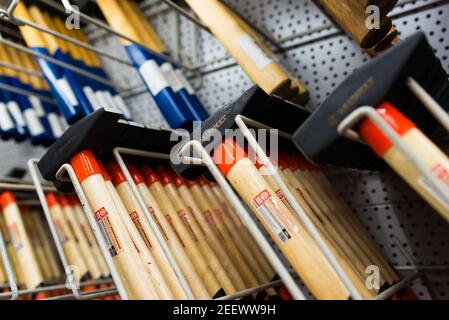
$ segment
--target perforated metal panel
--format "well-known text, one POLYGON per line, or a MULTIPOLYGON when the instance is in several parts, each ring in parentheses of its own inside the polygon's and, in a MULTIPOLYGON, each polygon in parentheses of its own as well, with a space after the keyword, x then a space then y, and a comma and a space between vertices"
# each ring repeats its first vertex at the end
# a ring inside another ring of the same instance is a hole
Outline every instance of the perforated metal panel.
MULTIPOLYGON (((393 173, 355 173, 340 171, 331 175, 332 181, 379 244, 395 266, 400 267, 414 265, 437 268, 449 266, 449 225, 431 209, 393 173)), ((308 108, 315 109, 345 77, 369 59, 355 43, 337 27, 312 0, 253 0, 249 1, 225 0, 228 4, 257 26, 273 36, 285 51, 279 57, 286 68, 305 83, 312 93, 308 108)), ((253 83, 227 54, 221 45, 207 32, 198 29, 190 22, 158 3, 146 6, 145 12, 162 37, 173 56, 179 55, 183 62, 197 65, 203 76, 198 94, 210 113, 216 111, 237 97, 253 83)), ((449 72, 449 38, 447 29, 449 25, 449 2, 440 0, 404 0, 392 12, 394 22, 404 39, 419 29, 426 33, 445 69, 449 72)), ((104 60, 108 72, 118 87, 133 89, 127 101, 136 120, 157 127, 167 125, 148 93, 137 94, 144 86, 135 70, 109 60, 104 60)), ((412 286, 421 298, 449 298, 449 279, 447 271, 427 272, 429 282, 415 281, 412 286)), ((26 145, 6 144, 0 143, 1 175, 11 166, 24 163, 28 157, 37 155, 43 151, 26 145)), ((116 38, 90 28, 90 36, 96 45, 125 59, 126 55, 116 38)))

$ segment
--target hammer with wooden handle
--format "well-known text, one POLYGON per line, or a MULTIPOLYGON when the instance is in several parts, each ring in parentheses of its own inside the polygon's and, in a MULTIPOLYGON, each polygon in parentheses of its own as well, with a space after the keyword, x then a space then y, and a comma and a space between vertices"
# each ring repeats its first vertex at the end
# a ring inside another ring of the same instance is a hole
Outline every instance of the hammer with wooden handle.
POLYGON ((230 278, 227 274, 220 261, 210 247, 204 231, 200 226, 193 213, 191 207, 188 207, 178 193, 174 181, 165 168, 160 166, 155 169, 167 193, 170 198, 174 206, 179 212, 183 212, 185 214, 184 219, 186 223, 191 229, 192 234, 194 234, 198 240, 197 243, 199 250, 204 257, 212 271, 223 288, 226 294, 231 294, 237 292, 230 278))
POLYGON ((105 167, 111 176, 111 180, 115 187, 119 196, 125 207, 129 217, 127 218, 133 222, 144 244, 151 253, 155 262, 155 266, 153 274, 157 274, 157 278, 159 279, 161 290, 169 291, 171 296, 174 297, 167 283, 168 281, 172 282, 177 281, 176 276, 161 246, 153 232, 149 223, 145 216, 145 215, 132 191, 131 187, 126 179, 126 177, 117 163, 114 162, 105 167))
POLYGON ((200 209, 188 187, 188 182, 183 179, 173 172, 172 176, 179 194, 187 206, 189 211, 191 211, 193 215, 204 232, 211 247, 217 255, 235 287, 239 292, 246 288, 244 281, 237 268, 227 253, 225 248, 219 235, 215 232, 202 213, 200 209))
POLYGON ((89 245, 91 251, 96 260, 101 271, 103 277, 107 277, 111 275, 99 247, 94 234, 90 226, 84 211, 77 197, 75 196, 66 196, 71 206, 74 211, 76 219, 89 245))
POLYGON ((216 295, 223 295, 223 290, 211 270, 198 248, 197 243, 198 242, 196 234, 192 230, 190 226, 190 221, 185 221, 185 212, 179 208, 175 208, 165 190, 165 189, 156 173, 147 165, 142 168, 142 172, 146 180, 147 185, 156 200, 166 219, 182 244, 187 254, 201 278, 210 296, 213 297, 216 295))
POLYGON ((121 218, 113 198, 110 194, 102 175, 102 173, 97 161, 91 151, 86 150, 78 153, 73 156, 71 160, 71 164, 84 191, 98 223, 102 234, 96 235, 104 237, 110 254, 112 258, 130 299, 156 299, 159 297, 148 274, 142 261, 140 260, 136 246, 131 239, 121 218))
POLYGON ((202 21, 239 64, 252 80, 256 83, 268 94, 274 94, 282 97, 288 95, 291 91, 291 81, 285 70, 270 57, 260 48, 256 41, 241 25, 223 6, 220 1, 214 0, 194 1, 196 0, 185 0, 202 21))
POLYGON ((0 206, 3 212, 4 218, 16 255, 18 264, 20 269, 21 279, 27 289, 35 289, 44 283, 44 278, 40 269, 39 263, 33 250, 31 241, 27 233, 21 211, 18 206, 14 194, 8 191, 6 191, 0 194, 0 206))
POLYGON ((318 299, 349 299, 349 293, 316 244, 301 224, 296 223, 296 219, 292 214, 275 195, 274 191, 265 181, 247 155, 233 139, 228 139, 220 146, 214 150, 214 161, 222 172, 244 200, 251 208, 275 242, 287 258, 311 292, 318 299), (316 268, 319 264, 320 268, 316 268))

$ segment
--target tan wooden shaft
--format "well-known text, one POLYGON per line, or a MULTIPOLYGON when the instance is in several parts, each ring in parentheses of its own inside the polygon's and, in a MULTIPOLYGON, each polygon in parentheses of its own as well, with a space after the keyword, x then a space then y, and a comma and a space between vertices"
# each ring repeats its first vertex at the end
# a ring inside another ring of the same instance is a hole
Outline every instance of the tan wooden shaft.
POLYGON ((400 280, 399 276, 393 269, 379 246, 374 241, 363 226, 360 220, 356 217, 352 211, 336 191, 322 172, 308 172, 312 174, 317 183, 332 201, 330 202, 338 207, 343 218, 342 220, 348 227, 352 227, 356 236, 360 242, 364 245, 366 250, 369 250, 370 255, 376 257, 377 262, 389 283, 394 283, 400 280))
POLYGON ((22 208, 21 210, 23 213, 22 217, 24 222, 26 231, 30 239, 34 253, 36 257, 43 277, 46 282, 51 281, 53 277, 49 263, 45 256, 44 247, 36 231, 36 229, 32 221, 30 216, 31 212, 27 209, 22 208))
POLYGON ((76 271, 81 279, 86 276, 88 272, 87 266, 82 256, 75 238, 71 231, 69 227, 63 211, 59 204, 56 204, 50 207, 50 213, 52 217, 54 223, 58 232, 59 238, 63 246, 63 248, 68 260, 68 263, 72 266, 76 267, 76 271))
POLYGON ((172 282, 177 280, 176 276, 160 244, 155 236, 147 219, 137 200, 132 192, 131 188, 127 182, 123 182, 115 187, 126 209, 129 216, 128 219, 131 219, 139 233, 140 237, 147 248, 151 253, 156 264, 153 273, 157 274, 157 278, 160 283, 161 290, 168 291, 173 300, 174 296, 168 284, 168 278, 172 282))
POLYGON ((189 258, 182 243, 170 222, 170 217, 167 217, 165 213, 160 209, 156 199, 151 192, 151 188, 146 187, 147 191, 146 193, 141 183, 138 187, 141 195, 145 201, 149 200, 149 209, 159 227, 160 231, 164 236, 176 261, 196 299, 202 300, 206 300, 211 298, 199 274, 195 269, 193 263, 189 258))
POLYGON ((223 222, 217 216, 213 214, 213 207, 209 202, 202 188, 198 184, 190 186, 190 189, 195 200, 206 219, 213 228, 213 229, 221 239, 230 257, 240 272, 248 289, 255 287, 259 284, 250 267, 234 242, 231 236, 226 229, 223 222))
MULTIPOLYGON (((371 298, 376 294, 367 290, 365 283, 365 275, 364 270, 358 270, 354 267, 352 262, 354 259, 352 252, 348 251, 345 243, 339 243, 333 234, 327 230, 313 211, 303 197, 297 195, 296 197, 301 207, 309 217, 314 224, 318 231, 325 241, 327 245, 331 250, 348 276, 365 299, 371 298)), ((259 172, 288 210, 291 212, 292 216, 297 218, 299 223, 302 225, 295 212, 272 176, 268 174, 266 169, 263 165, 259 170, 259 172)), ((282 172, 279 172, 282 178, 285 179, 285 182, 288 186, 288 181, 285 177, 282 172)))
POLYGON ((201 185, 202 188, 207 198, 213 209, 213 211, 218 220, 222 221, 226 230, 231 236, 234 240, 234 242, 241 253, 250 267, 254 275, 259 283, 267 283, 271 280, 270 275, 264 273, 262 268, 255 258, 253 253, 252 253, 246 244, 243 238, 235 227, 229 215, 225 214, 221 207, 220 203, 209 185, 201 185))
POLYGON ((220 239, 216 233, 212 229, 202 214, 200 209, 194 199, 190 191, 187 186, 183 185, 178 187, 178 191, 185 203, 193 214, 193 215, 204 232, 211 247, 217 255, 230 278, 236 290, 240 291, 245 289, 245 284, 242 277, 226 251, 220 239))
MULTIPOLYGON (((276 62, 280 63, 274 53, 271 49, 266 43, 263 39, 261 35, 255 30, 240 16, 224 3, 220 3, 225 9, 240 25, 256 42, 265 53, 272 58, 276 62)), ((281 97, 295 103, 302 105, 307 99, 309 95, 307 89, 304 84, 297 79, 293 78, 291 74, 289 74, 290 78, 292 82, 290 92, 281 97)))
POLYGON ((88 242, 90 249, 96 260, 100 269, 101 273, 104 277, 108 277, 110 274, 109 270, 102 254, 86 216, 85 213, 80 204, 78 204, 71 206, 75 212, 75 216, 78 223, 88 242))
POLYGON ((32 289, 36 288, 44 282, 44 278, 40 269, 38 260, 33 250, 31 242, 26 230, 22 215, 17 204, 15 203, 11 203, 5 208, 3 208, 4 219, 8 229, 12 245, 13 245, 18 264, 18 270, 20 267, 21 280, 27 289, 32 289))
POLYGON ((394 280, 390 276, 388 270, 384 267, 385 263, 384 261, 378 259, 378 255, 371 252, 370 248, 364 245, 364 241, 358 235, 354 226, 348 223, 343 217, 341 208, 336 207, 330 198, 328 198, 327 195, 319 186, 307 172, 302 172, 296 169, 295 175, 304 185, 308 192, 317 202, 322 201, 329 218, 329 223, 337 230, 344 240, 357 256, 361 258, 363 262, 366 266, 373 265, 380 267, 381 273, 381 279, 391 284, 394 280))
POLYGON ((274 192, 259 173, 257 169, 247 157, 238 161, 227 174, 227 178, 243 199, 252 209, 278 246, 287 258, 313 295, 318 299, 348 299, 348 292, 312 238, 297 220, 279 199, 277 199, 274 192))
POLYGON ((198 242, 195 234, 192 234, 192 230, 187 226, 185 221, 180 216, 186 213, 180 210, 183 208, 175 208, 167 194, 165 189, 160 182, 155 182, 150 187, 150 191, 154 196, 160 208, 171 225, 177 235, 184 246, 186 252, 193 264, 197 272, 200 276, 208 292, 211 297, 215 296, 221 289, 221 287, 218 281, 215 277, 198 248, 198 242))
POLYGON ((10 259, 14 274, 16 278, 16 282, 19 284, 23 284, 23 278, 17 257, 13 246, 11 240, 7 226, 5 221, 3 211, 2 213, 0 209, 0 230, 2 233, 6 247, 8 255, 10 259))
POLYGON ((0 284, 4 285, 7 281, 7 277, 4 269, 4 266, 3 261, 1 256, 0 259, 0 284))
MULTIPOLYGON (((383 158, 396 172, 400 176, 417 192, 438 212, 449 222, 449 204, 447 200, 442 199, 429 183, 421 176, 416 168, 409 162, 396 147, 391 147, 385 154, 383 158)), ((408 146, 413 154, 419 157, 420 160, 423 161, 426 167, 433 176, 449 187, 449 160, 447 156, 428 138, 418 129, 413 128, 402 137, 403 142, 408 146)))
POLYGON ((335 190, 327 178, 317 167, 313 166, 305 160, 294 159, 300 168, 304 164, 306 168, 302 170, 296 170, 295 175, 301 179, 308 180, 309 184, 313 187, 322 200, 327 202, 331 212, 339 212, 333 217, 339 220, 342 225, 351 235, 354 239, 354 244, 359 244, 370 258, 374 259, 375 263, 380 269, 387 282, 392 283, 399 281, 399 277, 389 264, 386 258, 378 246, 368 234, 365 229, 341 197, 335 190))
POLYGON ((153 284, 142 262, 139 257, 137 250, 128 233, 120 217, 118 210, 101 174, 95 174, 85 179, 81 184, 84 191, 97 220, 106 231, 104 236, 108 243, 113 244, 110 247, 110 252, 124 285, 130 299, 157 299, 158 295, 153 286, 153 284))
POLYGON ((160 281, 160 273, 157 267, 154 257, 141 236, 137 228, 130 218, 129 213, 117 190, 110 180, 106 180, 105 183, 117 209, 121 220, 131 240, 143 266, 147 274, 147 276, 156 292, 155 293, 158 299, 169 299, 171 292, 166 289, 162 292, 161 283, 165 283, 165 279, 160 281))
MULTIPOLYGON (((186 270, 192 271, 196 273, 193 266, 190 262, 176 236, 171 233, 171 228, 166 224, 165 219, 161 216, 161 212, 156 201, 144 183, 138 183, 137 187, 141 196, 163 236, 173 255, 178 265, 188 264, 187 268, 180 267, 182 273, 190 274, 186 270), (180 264, 179 261, 183 259, 184 263, 180 264), (172 243, 176 241, 176 245, 172 243)), ((178 279, 175 274, 171 275, 172 271, 170 267, 170 275, 164 275, 167 282, 176 299, 181 300, 186 300, 187 297, 178 279)), ((186 280, 190 277, 186 276, 186 280)), ((188 283, 193 281, 191 279, 188 283)), ((162 270, 163 273, 165 270, 162 270)))
POLYGON ((173 205, 180 211, 185 212, 185 219, 187 219, 192 230, 198 240, 197 244, 199 249, 219 283, 226 293, 227 294, 235 293, 236 289, 217 256, 211 248, 204 232, 199 225, 193 214, 193 208, 187 206, 185 202, 180 197, 174 184, 171 183, 164 186, 168 195, 172 201, 173 205))
POLYGON ((375 28, 371 29, 367 28, 366 23, 369 16, 362 7, 360 1, 344 0, 319 0, 320 3, 324 8, 340 25, 347 32, 360 44, 362 48, 367 49, 375 46, 378 42, 384 38, 391 28, 391 20, 386 16, 381 17, 381 27, 378 29, 375 28))
POLYGON ((239 232, 244 242, 249 248, 253 254, 256 260, 264 271, 268 278, 272 280, 276 278, 276 273, 259 247, 251 235, 246 227, 242 222, 235 211, 235 210, 225 197, 222 190, 218 185, 214 185, 212 188, 222 207, 224 212, 224 214, 228 214, 231 218, 235 227, 239 232))
POLYGON ((205 0, 201 1, 191 0, 186 0, 188 4, 215 36, 235 59, 252 80, 260 86, 263 90, 269 94, 273 94, 279 92, 290 91, 291 83, 288 75, 283 68, 272 59, 259 47, 254 39, 225 8, 221 5, 220 1, 214 0, 205 0))
MULTIPOLYGON (((345 234, 342 234, 342 230, 337 230, 335 221, 329 218, 329 212, 325 212, 316 202, 289 168, 285 168, 283 172, 286 184, 290 187, 292 193, 295 194, 298 201, 311 219, 315 225, 334 247, 340 249, 342 254, 346 257, 348 263, 354 267, 356 272, 359 276, 361 281, 365 281, 366 274, 365 271, 367 267, 373 263, 367 261, 364 252, 360 250, 354 250, 353 242, 344 238, 345 234)), ((382 286, 385 281, 381 275, 381 280, 382 286)), ((355 283, 357 279, 352 278, 355 283)))
POLYGON ((51 273, 54 279, 60 279, 62 276, 61 269, 52 246, 49 240, 51 236, 46 231, 41 216, 42 213, 38 211, 32 211, 31 218, 34 225, 37 233, 44 247, 45 256, 49 264, 51 271, 51 273))
POLYGON ((62 205, 62 209, 69 229, 71 233, 76 240, 80 253, 84 261, 92 279, 98 279, 102 277, 101 271, 93 253, 90 248, 89 244, 76 218, 75 213, 70 205, 67 202, 67 205, 62 205))

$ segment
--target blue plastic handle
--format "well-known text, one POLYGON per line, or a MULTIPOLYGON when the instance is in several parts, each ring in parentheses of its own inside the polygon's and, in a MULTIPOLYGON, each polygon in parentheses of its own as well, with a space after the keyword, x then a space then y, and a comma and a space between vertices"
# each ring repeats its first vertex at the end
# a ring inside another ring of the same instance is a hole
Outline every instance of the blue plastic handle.
MULTIPOLYGON (((94 110, 86 95, 83 90, 81 85, 83 82, 83 77, 77 73, 65 68, 61 68, 62 72, 67 79, 69 84, 75 95, 83 112, 86 116, 94 112, 94 110)), ((62 52, 59 48, 54 54, 54 58, 69 64, 73 64, 70 57, 62 52)))
POLYGON ((171 128, 184 128, 191 129, 192 123, 192 118, 187 107, 174 92, 160 68, 158 64, 146 50, 136 45, 132 44, 125 47, 130 58, 130 59, 138 70, 144 82, 164 117, 171 128))
POLYGON ((187 79, 180 72, 178 68, 169 62, 165 60, 159 56, 151 54, 156 62, 157 61, 164 73, 168 74, 167 77, 171 83, 170 84, 174 92, 185 105, 188 111, 189 117, 192 121, 203 121, 207 119, 209 115, 191 87, 187 82, 187 79))
MULTIPOLYGON (((48 61, 41 58, 36 59, 41 69, 42 73, 47 81, 50 87, 52 93, 62 114, 68 123, 72 124, 76 122, 82 118, 86 115, 80 106, 78 101, 71 101, 71 98, 62 90, 60 90, 60 84, 57 83, 63 83, 69 86, 68 80, 64 78, 64 74, 61 69, 61 68, 48 61)), ((45 55, 50 56, 48 50, 44 48, 33 48, 34 51, 45 55)), ((70 86, 68 89, 71 90, 70 86)))

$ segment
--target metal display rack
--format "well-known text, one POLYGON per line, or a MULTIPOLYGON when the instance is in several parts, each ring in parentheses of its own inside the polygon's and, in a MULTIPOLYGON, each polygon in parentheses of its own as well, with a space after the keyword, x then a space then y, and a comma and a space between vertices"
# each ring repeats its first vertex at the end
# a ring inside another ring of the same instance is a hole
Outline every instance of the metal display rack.
MULTIPOLYGON (((444 299, 449 297, 449 225, 426 205, 424 201, 391 172, 376 173, 347 170, 331 170, 329 176, 355 213, 361 220, 398 271, 408 275, 400 283, 375 298, 385 299, 410 282, 420 298, 444 299)), ((228 5, 247 18, 257 29, 261 30, 283 64, 309 88, 312 97, 307 106, 311 111, 317 107, 344 78, 369 59, 357 45, 335 25, 312 0, 270 0, 250 1, 224 0, 228 5)), ((252 83, 219 43, 200 24, 166 4, 167 1, 145 0, 140 3, 145 14, 161 35, 176 63, 189 72, 201 99, 210 113, 221 108, 244 92, 252 83)), ((99 54, 113 83, 120 91, 130 108, 135 120, 154 127, 167 127, 166 123, 145 88, 136 71, 132 68, 124 50, 120 45, 117 36, 122 36, 86 14, 82 14, 81 18, 90 23, 86 29, 93 46, 84 47, 99 54)), ((449 38, 447 29, 449 18, 449 0, 402 0, 390 15, 403 38, 419 30, 424 31, 445 69, 449 72, 449 38)), ((39 158, 45 150, 25 143, 20 145, 0 142, 0 176, 4 175, 14 166, 26 166, 22 159, 39 158)), ((270 260, 296 298, 310 298, 309 294, 296 281, 292 281, 291 276, 279 259, 279 252, 273 254, 269 252, 270 260)), ((125 150, 116 149, 115 154, 131 185, 135 186, 120 156, 120 152, 125 150)), ((448 121, 431 102, 425 106, 430 106, 437 118, 445 120, 442 124, 448 130, 448 121)), ((217 178, 231 200, 237 198, 227 183, 217 178)), ((238 211, 243 220, 252 226, 257 224, 248 220, 246 208, 238 211)), ((126 298, 116 274, 111 272, 122 298, 126 298)), ((258 287, 226 298, 230 299, 263 289, 258 287)), ((77 192, 87 209, 87 204, 78 183, 77 192)), ((260 237, 259 229, 250 227, 253 236, 260 237)), ((66 8, 75 10, 67 0, 62 0, 66 8)), ((300 217, 299 207, 294 199, 290 199, 300 217)), ((351 284, 344 281, 355 299, 358 294, 350 289, 351 284)), ((38 0, 44 4, 55 6, 54 1, 38 0)), ((283 183, 279 184, 287 196, 291 196, 283 183)), ((83 299, 75 289, 71 297, 83 299)), ((413 82, 409 84, 413 91, 420 91, 413 82)), ((266 253, 270 251, 266 239, 264 245, 266 253)), ((214 173, 214 166, 208 163, 209 169, 214 173)), ((240 117, 239 126, 246 126, 240 117)), ((17 292, 12 288, 13 299, 17 292)), ((349 122, 341 126, 342 131, 349 122)), ((272 283, 265 286, 276 286, 272 283)))

